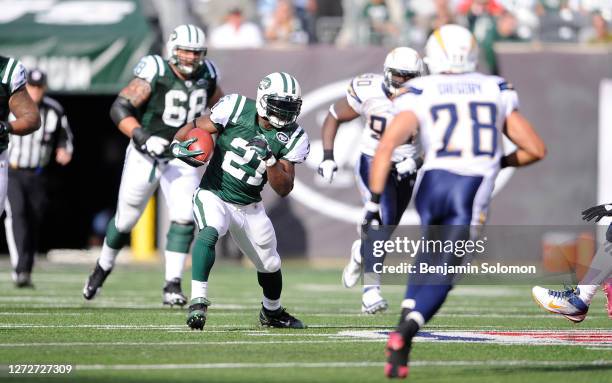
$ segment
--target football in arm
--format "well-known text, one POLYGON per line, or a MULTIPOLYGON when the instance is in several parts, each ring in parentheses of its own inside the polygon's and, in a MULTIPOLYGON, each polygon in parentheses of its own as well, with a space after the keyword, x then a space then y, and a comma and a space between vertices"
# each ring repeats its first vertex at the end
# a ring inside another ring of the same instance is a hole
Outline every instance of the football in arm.
POLYGON ((187 140, 194 138, 198 139, 189 145, 188 149, 191 151, 200 150, 204 153, 194 157, 197 161, 206 162, 211 158, 214 148, 214 141, 211 134, 203 129, 195 128, 188 132, 187 140))

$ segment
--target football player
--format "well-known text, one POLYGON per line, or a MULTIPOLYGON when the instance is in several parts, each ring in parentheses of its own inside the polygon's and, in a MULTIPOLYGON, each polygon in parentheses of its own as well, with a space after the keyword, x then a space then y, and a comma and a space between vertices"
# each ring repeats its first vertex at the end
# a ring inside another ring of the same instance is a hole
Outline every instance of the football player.
MULTIPOLYGON (((603 289, 607 299, 607 306, 608 316, 612 319, 612 224, 609 225, 606 235, 606 243, 600 247, 592 261, 588 271, 576 288, 568 288, 564 290, 553 290, 537 286, 532 288, 532 295, 537 304, 549 312, 562 315, 574 323, 579 323, 585 319, 591 302, 599 286, 603 283, 603 289)), ((582 212, 583 219, 588 222, 594 219, 597 223, 604 217, 612 217, 612 204, 602 204, 588 209, 582 212)))
MULTIPOLYGON (((484 224, 496 176, 501 167, 509 166, 516 167, 525 166, 542 159, 546 151, 544 144, 530 124, 518 110, 518 97, 511 84, 498 76, 489 76, 475 72, 478 52, 476 40, 468 30, 458 25, 446 25, 434 31, 427 41, 425 62, 432 74, 411 80, 406 84, 408 91, 395 99, 394 104, 398 112, 381 139, 372 166, 370 181, 371 198, 365 206, 364 229, 368 232, 369 227, 379 214, 381 198, 392 162, 394 148, 419 133, 425 154, 422 179, 414 201, 423 226, 423 237, 428 238, 434 225, 444 225, 441 240, 469 240, 471 226, 484 224), (519 147, 512 153, 504 156, 502 152, 502 132, 519 147)), ((402 305, 400 321, 396 331, 390 334, 386 349, 388 358, 384 373, 389 377, 406 377, 409 352, 414 335, 440 308, 452 286, 454 275, 429 274, 410 278, 402 305)), ((418 255, 415 262, 442 265, 456 265, 462 260, 452 253, 432 254, 425 252, 418 255)))
MULTIPOLYGON (((363 74, 353 79, 347 88, 346 97, 331 105, 322 128, 324 155, 323 160, 319 166, 318 173, 327 181, 331 183, 338 168, 334 160, 333 149, 335 137, 340 124, 362 116, 365 122, 360 147, 361 155, 355 167, 355 173, 360 192, 364 203, 371 197, 368 182, 372 159, 385 128, 392 118, 393 99, 404 91, 403 84, 422 74, 422 60, 416 51, 407 47, 399 47, 391 51, 386 57, 384 64, 384 74, 363 74)), ((417 141, 413 139, 395 149, 392 156, 392 175, 388 179, 381 197, 381 216, 383 225, 397 225, 410 200, 418 169, 422 163, 421 149, 417 141)), ((360 240, 356 240, 352 246, 350 259, 342 274, 343 285, 348 288, 354 286, 359 280, 363 258, 365 276, 362 299, 362 312, 372 314, 386 310, 388 305, 386 300, 380 295, 380 282, 373 270, 375 262, 381 262, 382 258, 375 259, 369 252, 362 257, 363 251, 360 240)))
POLYGON ((144 56, 134 69, 134 78, 119 94, 111 108, 110 116, 121 132, 131 138, 126 154, 120 187, 116 213, 109 223, 100 256, 84 287, 83 294, 86 300, 93 299, 114 267, 116 257, 122 247, 128 243, 130 232, 140 217, 150 197, 160 185, 168 208, 170 221, 165 252, 165 285, 163 289, 163 304, 183 306, 187 301, 181 289, 181 278, 185 259, 193 239, 194 227, 191 205, 191 196, 201 177, 201 171, 173 158, 169 149, 170 142, 177 130, 187 122, 199 117, 209 105, 213 105, 224 95, 218 84, 219 74, 213 62, 206 58, 207 48, 203 31, 194 25, 179 25, 172 33, 166 45, 167 61, 156 55, 144 56))
POLYGON ((13 58, 9 57, 0 56, 0 168, 0 215, 3 214, 7 192, 8 178, 8 171, 7 150, 9 143, 9 134, 26 135, 31 133, 39 128, 41 122, 38 108, 29 95, 25 88, 26 82, 26 71, 21 62, 13 58), (14 115, 15 119, 9 122, 8 119, 10 113, 14 115))
POLYGON ((208 279, 215 260, 215 243, 229 231, 241 251, 255 264, 258 281, 263 291, 262 304, 259 319, 261 325, 282 328, 305 328, 304 324, 285 310, 280 301, 282 286, 281 259, 277 251, 277 243, 274 229, 261 201, 261 192, 267 181, 278 195, 285 197, 292 191, 296 164, 303 163, 308 155, 310 146, 307 134, 296 122, 301 109, 302 99, 300 85, 294 77, 284 72, 275 72, 264 77, 259 84, 255 101, 237 93, 225 96, 211 110, 210 114, 197 119, 177 132, 172 148, 173 155, 195 165, 199 164, 193 157, 202 152, 198 150, 189 151, 188 147, 195 139, 185 140, 190 129, 203 129, 217 136, 213 155, 200 184, 193 197, 194 213, 199 230, 192 252, 192 288, 187 324, 192 329, 203 329, 211 302, 208 298, 208 279))

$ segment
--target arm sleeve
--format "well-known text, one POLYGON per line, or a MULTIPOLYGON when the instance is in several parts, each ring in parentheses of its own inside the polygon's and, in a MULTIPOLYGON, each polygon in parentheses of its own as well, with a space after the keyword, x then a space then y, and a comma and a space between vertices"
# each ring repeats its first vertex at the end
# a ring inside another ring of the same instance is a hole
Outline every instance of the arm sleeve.
POLYGON ((290 139, 287 145, 287 152, 280 158, 289 161, 293 163, 301 163, 305 161, 309 154, 310 149, 310 145, 308 136, 306 132, 300 127, 294 133, 290 139))
POLYGON ((11 95, 22 87, 26 84, 26 72, 25 68, 20 61, 16 61, 16 63, 11 75, 10 84, 10 93, 11 95))
POLYGON ((246 97, 236 94, 231 94, 223 97, 211 108, 210 119, 221 132, 226 126, 235 113, 240 102, 244 102, 246 97))

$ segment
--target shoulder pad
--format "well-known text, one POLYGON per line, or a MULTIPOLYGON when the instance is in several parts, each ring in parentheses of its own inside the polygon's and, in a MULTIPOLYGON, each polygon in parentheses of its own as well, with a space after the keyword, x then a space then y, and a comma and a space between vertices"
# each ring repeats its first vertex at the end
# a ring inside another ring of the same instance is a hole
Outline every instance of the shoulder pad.
POLYGON ((165 65, 163 60, 160 56, 156 55, 150 55, 142 58, 139 62, 135 67, 133 72, 135 77, 141 78, 145 80, 150 83, 153 81, 156 76, 163 76, 165 73, 165 65))
POLYGON ((219 78, 219 72, 216 66, 213 62, 213 61, 206 58, 204 61, 204 66, 206 67, 211 78, 214 79, 218 80, 219 78))

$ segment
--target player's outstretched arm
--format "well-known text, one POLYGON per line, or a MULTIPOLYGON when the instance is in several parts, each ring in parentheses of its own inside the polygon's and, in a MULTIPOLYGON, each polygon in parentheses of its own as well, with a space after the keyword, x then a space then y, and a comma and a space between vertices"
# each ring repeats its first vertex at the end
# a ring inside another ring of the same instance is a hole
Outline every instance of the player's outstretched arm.
POLYGON ((546 155, 547 150, 543 141, 527 119, 519 112, 515 110, 507 117, 504 132, 511 141, 519 147, 516 151, 507 155, 502 158, 502 167, 518 167, 525 166, 543 159, 546 155))
POLYGON ((25 87, 22 87, 14 92, 9 99, 9 108, 10 110, 16 118, 15 120, 10 122, 8 130, 11 134, 22 135, 26 135, 32 133, 40 127, 40 116, 38 108, 27 92, 25 87))
POLYGON ((271 187, 276 193, 282 197, 287 196, 293 188, 294 183, 295 171, 294 164, 291 162, 286 160, 280 159, 273 165, 267 167, 267 177, 271 187))
POLYGON ((331 105, 328 113, 324 121, 322 129, 322 137, 324 152, 322 161, 318 169, 318 174, 322 176, 325 180, 331 183, 337 170, 337 165, 334 159, 333 152, 335 137, 340 124, 346 122, 353 120, 360 115, 349 105, 348 101, 344 98, 331 105))

